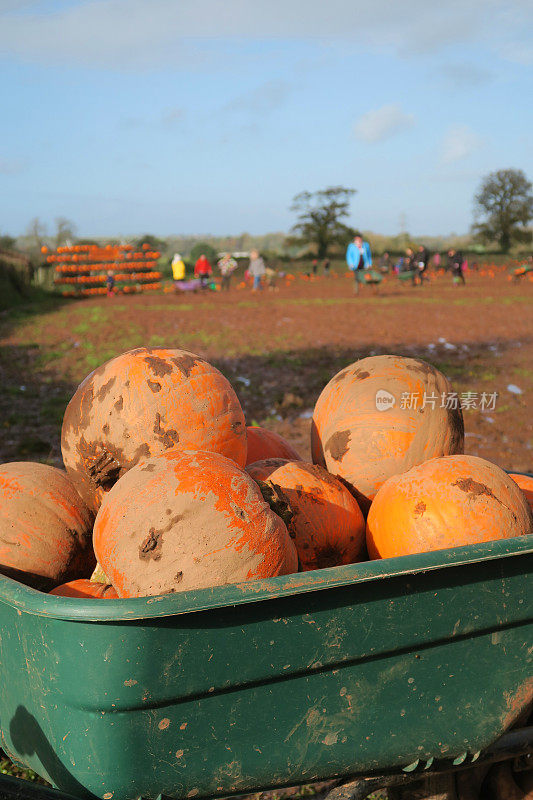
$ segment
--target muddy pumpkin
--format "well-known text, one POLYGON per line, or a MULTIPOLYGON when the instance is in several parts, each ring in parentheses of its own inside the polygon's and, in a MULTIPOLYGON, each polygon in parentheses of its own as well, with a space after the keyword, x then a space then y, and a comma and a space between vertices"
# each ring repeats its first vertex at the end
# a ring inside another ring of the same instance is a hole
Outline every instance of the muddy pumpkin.
POLYGON ((518 473, 510 473, 509 477, 513 479, 520 488, 524 494, 532 511, 533 511, 533 477, 526 475, 518 473))
POLYGON ((442 373, 424 361, 392 355, 365 358, 350 365, 336 375, 323 390, 314 409, 311 436, 313 462, 326 467, 329 472, 346 480, 353 488, 363 510, 366 514, 371 502, 382 483, 390 477, 434 457, 463 453, 464 430, 462 413, 450 383, 442 373))
POLYGON ((12 462, 0 465, 0 572, 34 588, 47 590, 63 581, 90 575, 96 564, 91 542, 93 515, 80 496, 65 472, 54 467, 38 463, 24 462, 12 462))
POLYGON ((246 460, 246 435, 244 415, 236 395, 227 379, 207 361, 187 351, 139 348, 127 352, 109 361, 90 374, 79 387, 66 409, 62 432, 62 451, 65 467, 86 503, 96 511, 104 495, 126 471, 141 461, 177 447, 218 452, 244 467, 246 460))
POLYGON ((274 432, 259 426, 247 426, 247 458, 246 465, 251 464, 265 459, 278 458, 290 460, 301 460, 300 456, 290 443, 278 434, 274 432))
POLYGON ((62 584, 50 592, 51 595, 76 598, 97 599, 118 599, 118 594, 111 584, 104 584, 87 579, 79 579, 62 584))
POLYGON ((267 459, 250 465, 245 469, 255 480, 264 482, 272 488, 275 498, 287 503, 292 516, 287 526, 296 546, 302 571, 306 571, 356 562, 364 558, 365 544, 365 522, 358 504, 346 486, 321 467, 303 462, 278 459, 267 459))
POLYGON ((133 467, 116 484, 105 497, 96 519, 94 533, 94 546, 98 561, 121 597, 156 595, 275 576, 296 572, 298 567, 296 550, 284 523, 270 508, 253 479, 232 461, 219 454, 173 450, 133 467))
POLYGON ((513 480, 502 470, 490 462, 474 456, 457 455, 432 459, 402 474, 391 477, 381 486, 371 506, 367 521, 367 545, 370 558, 387 558, 515 537, 533 533, 533 517, 525 497, 513 480))

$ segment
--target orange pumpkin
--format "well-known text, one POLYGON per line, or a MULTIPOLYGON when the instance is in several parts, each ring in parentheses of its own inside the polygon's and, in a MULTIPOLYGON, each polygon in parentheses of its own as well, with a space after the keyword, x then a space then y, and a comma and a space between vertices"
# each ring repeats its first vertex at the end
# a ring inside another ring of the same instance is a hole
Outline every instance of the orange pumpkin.
POLYGON ((290 461, 282 459, 268 459, 249 465, 245 470, 257 481, 263 481, 272 487, 275 497, 287 503, 292 514, 288 529, 294 541, 303 571, 352 563, 363 559, 365 547, 365 522, 357 502, 346 487, 323 468, 300 461, 290 461))
POLYGON ((94 547, 99 563, 121 597, 154 595, 288 574, 297 571, 297 553, 284 523, 269 507, 253 479, 231 460, 215 453, 173 450, 129 469, 105 497, 96 519, 94 531, 94 547))
POLYGON ((509 477, 511 477, 520 488, 526 497, 526 498, 531 509, 533 510, 533 477, 526 475, 518 473, 510 473, 509 477))
POLYGON ((370 558, 386 558, 514 537, 533 533, 533 518, 526 499, 514 481, 496 465, 475 456, 457 455, 432 459, 402 474, 391 477, 381 486, 371 506, 367 521, 367 546, 370 558))
POLYGON ((259 426, 249 426, 246 428, 247 434, 247 465, 265 459, 278 458, 290 460, 301 460, 300 456, 294 448, 282 437, 278 434, 274 432, 259 426))
POLYGON ((37 589, 48 589, 63 581, 89 575, 94 567, 95 559, 91 544, 91 534, 93 515, 83 502, 67 475, 61 470, 44 464, 27 462, 14 462, 0 465, 0 572, 37 589))
POLYGON ((88 579, 79 579, 62 584, 51 591, 50 594, 66 597, 83 598, 115 599, 119 596, 116 591, 111 585, 99 583, 88 579))
POLYGON ((244 467, 246 459, 246 434, 244 416, 235 392, 225 377, 205 360, 187 351, 139 348, 127 352, 109 361, 89 375, 78 388, 65 413, 62 432, 62 451, 65 467, 87 504, 96 511, 105 494, 126 471, 141 461, 177 447, 219 452, 244 467))
POLYGON ((314 463, 324 466, 333 474, 340 476, 353 486, 361 508, 366 513, 374 496, 385 480, 433 457, 462 453, 464 444, 464 427, 461 409, 444 407, 453 391, 451 385, 443 374, 426 362, 394 355, 384 355, 365 358, 350 365, 336 375, 322 391, 314 410, 311 436, 312 456, 314 463))

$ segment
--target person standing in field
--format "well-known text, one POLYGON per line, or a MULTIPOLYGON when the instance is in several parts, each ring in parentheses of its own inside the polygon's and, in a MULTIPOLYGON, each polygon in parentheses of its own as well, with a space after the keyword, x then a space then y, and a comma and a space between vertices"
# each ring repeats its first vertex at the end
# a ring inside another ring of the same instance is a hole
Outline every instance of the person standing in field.
POLYGON ((418 268, 418 273, 420 280, 421 286, 425 280, 429 280, 426 275, 428 267, 429 259, 429 254, 425 246, 421 245, 418 247, 418 251, 416 255, 416 260, 418 268))
POLYGON ((466 284, 463 272, 464 257, 462 253, 452 248, 448 252, 448 268, 451 270, 454 284, 458 285, 459 283, 466 284))
POLYGON ((253 279, 253 286, 252 291, 255 292, 261 290, 261 282, 265 272, 265 265, 263 259, 255 249, 250 252, 249 274, 253 279))
POLYGON ((225 253, 217 263, 219 269, 222 277, 221 290, 229 291, 230 288, 231 276, 237 267, 237 262, 229 253, 225 253))
POLYGON ((182 258, 179 253, 175 253, 172 260, 171 265, 173 277, 174 286, 177 290, 179 282, 184 280, 186 271, 186 268, 182 258))
POLYGON ((329 277, 330 273, 330 259, 326 257, 323 261, 323 267, 324 275, 325 277, 329 277))
POLYGON ((114 275, 112 269, 107 271, 106 283, 107 297, 112 297, 114 293, 115 284, 115 280, 114 275))
POLYGON ((318 259, 316 258, 315 257, 312 261, 312 272, 313 276, 316 276, 318 267, 318 259))
POLYGON ((199 278, 201 283, 202 289, 207 288, 209 278, 212 274, 212 267, 205 254, 201 254, 196 262, 194 272, 195 277, 199 278))
POLYGON ((348 246, 346 253, 346 261, 349 269, 354 272, 354 277, 355 281, 354 288, 354 293, 359 295, 359 285, 366 282, 365 272, 372 267, 372 258, 369 243, 364 241, 361 234, 356 233, 352 241, 348 246))
POLYGON ((413 286, 416 285, 416 281, 418 269, 417 260, 415 257, 413 249, 409 246, 406 250, 406 254, 404 264, 404 271, 412 273, 411 279, 411 283, 413 286))

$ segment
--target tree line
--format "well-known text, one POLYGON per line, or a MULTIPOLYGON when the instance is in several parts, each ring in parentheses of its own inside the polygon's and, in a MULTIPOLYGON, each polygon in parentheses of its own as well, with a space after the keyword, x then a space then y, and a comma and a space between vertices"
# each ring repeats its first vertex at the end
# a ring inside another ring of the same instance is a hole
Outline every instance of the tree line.
MULTIPOLYGON (((474 199, 474 222, 472 232, 476 240, 483 243, 497 242, 502 252, 507 254, 513 244, 532 242, 532 232, 528 225, 533 219, 533 202, 532 185, 522 170, 504 169, 490 173, 484 177, 474 199)), ((293 226, 291 241, 312 244, 318 258, 325 258, 332 247, 349 241, 356 232, 343 221, 349 216, 350 200, 357 190, 340 186, 335 186, 320 191, 299 193, 294 198, 290 209, 297 213, 297 223, 293 226)))
MULTIPOLYGON (((304 191, 294 197, 290 208, 296 215, 296 221, 288 237, 281 233, 255 237, 245 234, 235 237, 210 237, 211 245, 197 237, 169 237, 162 239, 148 234, 138 240, 139 245, 146 242, 156 249, 169 250, 173 248, 185 253, 208 247, 212 251, 216 247, 223 251, 244 251, 256 248, 261 250, 296 249, 310 249, 319 258, 325 258, 333 248, 343 248, 356 232, 345 222, 350 214, 350 202, 358 190, 341 186, 334 186, 314 192, 304 191)), ((522 170, 502 169, 491 173, 484 177, 474 197, 474 222, 471 231, 476 241, 490 244, 496 242, 502 253, 507 253, 513 245, 530 243, 532 238, 530 224, 533 219, 533 202, 532 185, 522 170)), ((66 217, 56 217, 54 234, 48 237, 46 225, 38 218, 33 219, 19 245, 29 252, 37 253, 45 240, 57 247, 71 240, 90 244, 90 240, 76 240, 76 225, 66 217)), ((12 236, 0 235, 0 251, 13 250, 18 242, 12 236)))

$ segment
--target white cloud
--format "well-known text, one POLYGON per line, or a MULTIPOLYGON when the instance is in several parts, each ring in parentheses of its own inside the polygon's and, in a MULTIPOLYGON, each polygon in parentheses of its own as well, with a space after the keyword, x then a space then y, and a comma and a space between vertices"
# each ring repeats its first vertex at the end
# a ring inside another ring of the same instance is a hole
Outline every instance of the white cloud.
POLYGON ((524 66, 529 66, 533 65, 533 47, 530 41, 525 42, 517 41, 512 42, 512 41, 500 46, 499 51, 499 55, 503 58, 514 63, 524 66))
POLYGON ((357 41, 359 46, 411 55, 443 49, 449 44, 488 43, 495 52, 510 52, 514 43, 523 41, 533 7, 529 0, 447 0, 443 3, 429 3, 425 0, 409 0, 393 3, 388 0, 328 0, 252 0, 116 0, 96 0, 52 6, 23 0, 0 0, 0 51, 8 55, 50 63, 67 62, 108 69, 146 69, 165 65, 190 63, 192 53, 195 69, 201 64, 201 57, 209 58, 215 40, 237 41, 243 39, 315 39, 321 41, 357 41))
POLYGON ((393 136, 399 132, 413 126, 415 119, 414 115, 410 113, 405 113, 398 104, 389 104, 381 107, 381 108, 369 111, 362 115, 355 124, 355 134, 360 140, 371 143, 382 141, 393 136))
POLYGON ((445 134, 441 146, 441 161, 445 164, 451 164, 464 159, 468 157, 483 146, 484 142, 469 126, 462 124, 457 124, 450 127, 445 134))

